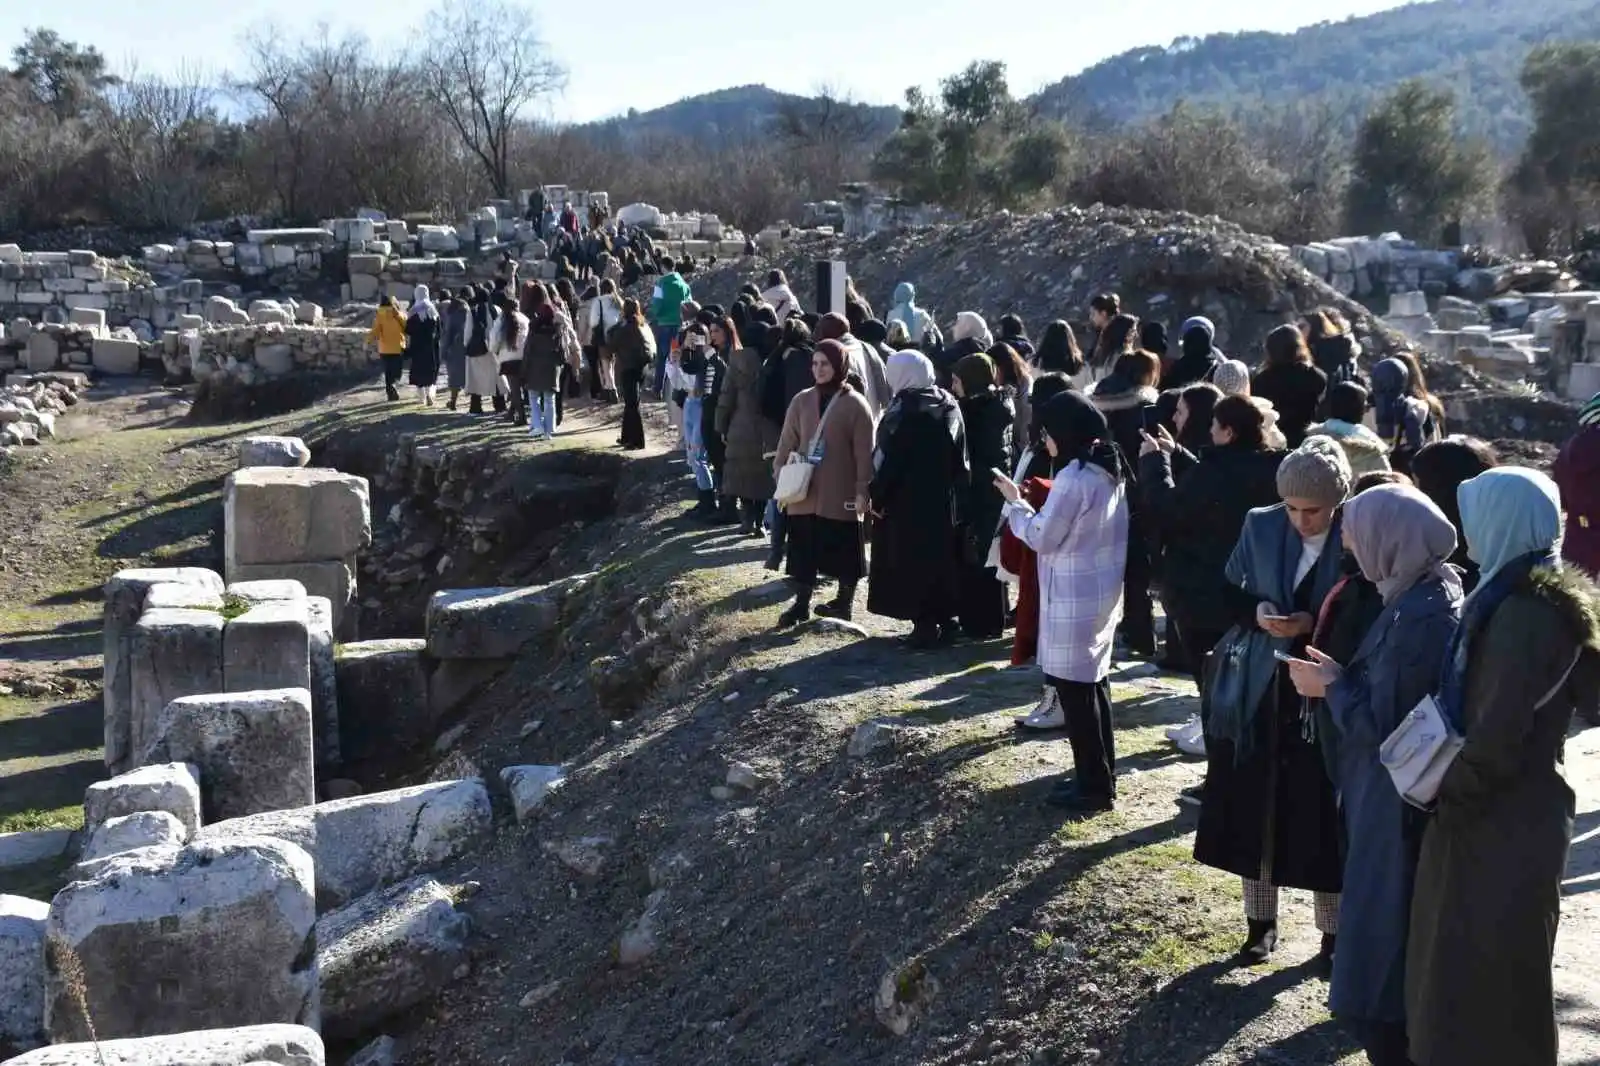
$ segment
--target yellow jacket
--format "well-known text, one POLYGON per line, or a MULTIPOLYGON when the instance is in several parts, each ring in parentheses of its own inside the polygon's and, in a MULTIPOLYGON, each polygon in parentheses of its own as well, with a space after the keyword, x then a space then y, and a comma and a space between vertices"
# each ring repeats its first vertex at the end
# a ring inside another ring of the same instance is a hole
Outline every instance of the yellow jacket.
POLYGON ((402 355, 406 347, 406 337, 405 324, 401 314, 393 307, 386 303, 378 308, 375 320, 367 336, 368 341, 376 341, 380 355, 402 355))

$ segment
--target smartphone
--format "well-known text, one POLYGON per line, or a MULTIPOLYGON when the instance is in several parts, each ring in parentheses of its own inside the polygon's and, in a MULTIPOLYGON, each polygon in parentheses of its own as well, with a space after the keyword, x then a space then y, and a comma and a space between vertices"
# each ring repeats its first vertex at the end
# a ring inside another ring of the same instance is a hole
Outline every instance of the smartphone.
POLYGON ((1158 431, 1162 424, 1159 407, 1153 404, 1144 408, 1142 412, 1142 429, 1153 436, 1158 435, 1158 431))
POLYGON ((1273 653, 1275 659, 1281 662, 1289 664, 1307 662, 1307 660, 1303 660, 1282 651, 1275 650, 1273 653))
POLYGON ((1009 480, 1009 476, 998 468, 991 468, 990 472, 992 480, 1009 480))
POLYGON ((1261 616, 1261 620, 1275 622, 1286 622, 1290 620, 1290 616, 1271 614, 1266 614, 1261 616))

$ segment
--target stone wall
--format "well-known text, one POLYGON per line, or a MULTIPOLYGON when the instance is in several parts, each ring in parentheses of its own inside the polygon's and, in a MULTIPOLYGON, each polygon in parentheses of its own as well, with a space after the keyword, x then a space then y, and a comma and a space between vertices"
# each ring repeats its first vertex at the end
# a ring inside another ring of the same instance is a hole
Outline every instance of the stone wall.
POLYGON ((70 322, 85 326, 130 327, 144 340, 153 340, 157 330, 171 326, 180 315, 200 310, 204 299, 199 280, 159 286, 149 274, 125 260, 104 259, 90 249, 65 252, 26 252, 13 244, 0 246, 0 319, 8 321, 24 317, 32 323, 63 324, 70 322))
POLYGON ((1346 237, 1292 248, 1293 255, 1309 272, 1325 281, 1342 295, 1365 299, 1381 291, 1388 293, 1422 291, 1437 297, 1448 292, 1459 272, 1459 258, 1456 252, 1424 249, 1394 232, 1376 238, 1346 237))
POLYGON ((305 325, 253 324, 166 334, 159 351, 169 378, 180 379, 191 376, 199 382, 218 375, 245 386, 303 371, 334 373, 358 371, 379 361, 375 348, 366 342, 367 329, 305 325))
POLYGON ((143 263, 151 272, 168 277, 189 277, 218 282, 260 279, 280 286, 301 284, 321 278, 325 267, 324 254, 338 249, 334 234, 326 228, 250 229, 242 241, 199 239, 182 239, 173 243, 149 245, 143 248, 143 263))

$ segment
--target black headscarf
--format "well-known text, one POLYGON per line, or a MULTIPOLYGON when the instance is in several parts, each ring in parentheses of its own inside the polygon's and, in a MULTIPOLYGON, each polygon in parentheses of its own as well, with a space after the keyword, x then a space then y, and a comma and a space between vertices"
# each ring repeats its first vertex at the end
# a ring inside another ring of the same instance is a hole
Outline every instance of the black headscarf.
POLYGON ((1074 460, 1101 467, 1120 483, 1125 480, 1126 470, 1122 453, 1112 439, 1106 416, 1087 398, 1077 391, 1066 391, 1049 400, 1037 414, 1041 427, 1057 445, 1056 469, 1063 469, 1074 460))

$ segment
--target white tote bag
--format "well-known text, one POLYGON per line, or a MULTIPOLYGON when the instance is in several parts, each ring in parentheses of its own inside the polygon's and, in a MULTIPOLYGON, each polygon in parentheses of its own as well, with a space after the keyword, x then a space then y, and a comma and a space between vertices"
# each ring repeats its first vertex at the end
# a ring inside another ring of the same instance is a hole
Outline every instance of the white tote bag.
POLYGON ((839 405, 839 398, 835 397, 821 417, 805 453, 791 452, 784 466, 779 468, 773 500, 781 507, 786 508, 806 500, 815 466, 821 460, 821 442, 824 429, 833 412, 839 405))

